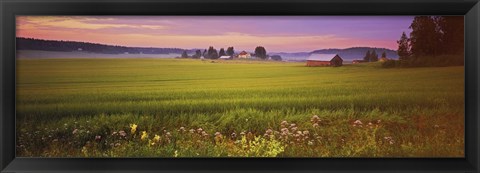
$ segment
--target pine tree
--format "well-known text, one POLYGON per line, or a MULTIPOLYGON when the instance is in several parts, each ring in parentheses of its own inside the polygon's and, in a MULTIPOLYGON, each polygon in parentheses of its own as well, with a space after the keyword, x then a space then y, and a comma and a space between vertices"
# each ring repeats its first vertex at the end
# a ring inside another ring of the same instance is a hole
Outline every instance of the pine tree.
POLYGON ((438 55, 441 51, 439 49, 441 42, 441 34, 439 31, 434 19, 429 16, 416 16, 413 21, 409 28, 413 30, 410 34, 410 38, 411 52, 414 56, 418 57, 426 55, 429 56, 434 56, 438 55))
POLYGON ((375 48, 371 53, 369 58, 369 62, 374 62, 378 61, 378 55, 375 50, 375 48))
POLYGON ((225 56, 226 54, 224 48, 221 48, 219 52, 219 56, 225 56))
POLYGON ((207 52, 208 56, 208 58, 213 59, 217 59, 219 57, 216 49, 215 49, 211 46, 210 46, 207 52))
POLYGON ((410 55, 410 47, 409 40, 405 33, 406 32, 403 32, 401 37, 400 40, 397 41, 398 45, 398 48, 397 53, 399 57, 400 60, 403 61, 408 60, 408 58, 410 55))
POLYGON ((370 51, 369 49, 366 53, 366 54, 363 59, 364 61, 369 62, 370 60, 370 51))
POLYGON ((226 53, 227 55, 232 56, 234 55, 234 48, 232 47, 228 47, 226 53))

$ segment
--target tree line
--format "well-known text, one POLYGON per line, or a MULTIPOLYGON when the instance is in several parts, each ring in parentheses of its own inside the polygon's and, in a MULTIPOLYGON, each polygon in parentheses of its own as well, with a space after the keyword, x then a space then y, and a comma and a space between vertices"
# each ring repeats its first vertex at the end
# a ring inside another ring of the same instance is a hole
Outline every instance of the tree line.
MULTIPOLYGON (((366 62, 375 62, 379 61, 379 56, 376 52, 375 49, 370 52, 370 50, 367 51, 365 56, 363 57, 363 61, 366 62)), ((386 58, 386 56, 387 56, 385 51, 381 54, 381 58, 386 58)))
POLYGON ((84 42, 66 41, 47 40, 30 38, 22 38, 18 37, 20 38, 16 38, 16 50, 32 50, 55 51, 69 52, 76 51, 80 51, 96 53, 109 54, 126 54, 124 53, 133 54, 180 54, 185 49, 175 48, 150 48, 134 47, 118 46, 101 44, 84 42))
MULTIPOLYGON (((195 58, 195 59, 203 57, 207 59, 217 59, 221 57, 222 56, 229 56, 234 57, 235 53, 234 47, 228 47, 226 51, 224 48, 220 48, 218 52, 213 46, 209 46, 209 49, 204 49, 203 53, 201 50, 196 50, 194 54, 190 56, 188 55, 187 51, 184 51, 181 56, 181 58, 195 58)), ((264 60, 268 58, 267 52, 265 48, 262 46, 257 46, 254 51, 255 52, 253 56, 264 60)), ((273 57, 276 59, 282 59, 277 55, 273 57)))
POLYGON ((416 16, 409 27, 412 30, 409 36, 409 38, 405 32, 402 33, 400 38, 397 42, 398 46, 397 54, 399 55, 399 61, 390 61, 385 63, 384 66, 388 67, 398 66, 407 67, 434 66, 448 66, 463 65, 464 51, 464 20, 463 16, 416 16))

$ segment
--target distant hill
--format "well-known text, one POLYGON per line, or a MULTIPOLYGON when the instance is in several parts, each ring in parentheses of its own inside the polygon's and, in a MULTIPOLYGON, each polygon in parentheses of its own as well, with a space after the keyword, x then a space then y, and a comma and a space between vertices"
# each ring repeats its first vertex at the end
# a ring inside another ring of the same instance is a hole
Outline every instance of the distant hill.
POLYGON ((282 59, 286 60, 295 61, 301 61, 305 60, 312 54, 338 54, 343 59, 347 61, 350 61, 358 59, 363 59, 367 51, 371 51, 375 50, 377 54, 381 57, 381 54, 385 51, 387 55, 388 59, 389 58, 397 59, 398 57, 396 51, 389 49, 383 48, 361 47, 351 47, 353 48, 339 49, 325 49, 315 50, 311 52, 284 53, 280 52, 281 53, 277 53, 273 52, 268 54, 272 55, 274 55, 273 54, 282 56, 282 59))
MULTIPOLYGON (((173 48, 154 48, 132 47, 120 46, 100 44, 94 43, 81 42, 69 41, 62 41, 46 40, 27 38, 16 38, 16 46, 17 50, 35 50, 46 51, 69 52, 83 52, 103 54, 180 54, 187 49, 173 48)), ((187 50, 187 53, 192 54, 196 50, 187 50)))

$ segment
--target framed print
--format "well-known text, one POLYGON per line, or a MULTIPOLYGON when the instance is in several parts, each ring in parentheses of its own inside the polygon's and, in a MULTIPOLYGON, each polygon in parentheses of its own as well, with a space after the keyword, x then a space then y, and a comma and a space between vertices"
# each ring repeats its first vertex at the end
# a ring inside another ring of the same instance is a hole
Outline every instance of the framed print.
POLYGON ((479 1, 387 1, 340 2, 322 1, 176 1, 2 1, 1 60, 2 92, 1 103, 1 172, 196 172, 209 171, 232 172, 295 172, 300 171, 323 172, 386 171, 417 172, 477 172, 479 164, 478 125, 478 52, 479 1))

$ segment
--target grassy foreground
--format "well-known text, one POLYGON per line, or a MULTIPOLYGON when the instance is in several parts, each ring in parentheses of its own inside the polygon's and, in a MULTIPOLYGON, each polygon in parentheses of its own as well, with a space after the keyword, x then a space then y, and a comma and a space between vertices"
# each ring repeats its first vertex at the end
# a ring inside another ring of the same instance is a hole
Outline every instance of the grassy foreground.
POLYGON ((22 157, 464 157, 464 67, 416 68, 402 68, 384 69, 375 64, 346 65, 342 67, 304 67, 303 63, 266 62, 256 61, 208 61, 177 59, 47 59, 33 60, 23 59, 17 61, 17 156, 22 157))

